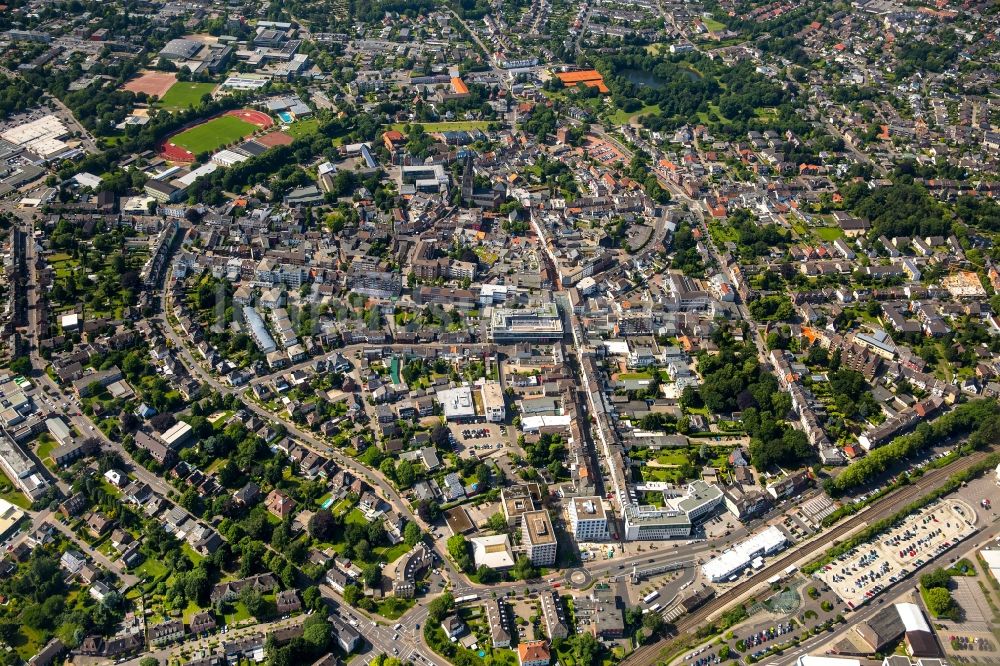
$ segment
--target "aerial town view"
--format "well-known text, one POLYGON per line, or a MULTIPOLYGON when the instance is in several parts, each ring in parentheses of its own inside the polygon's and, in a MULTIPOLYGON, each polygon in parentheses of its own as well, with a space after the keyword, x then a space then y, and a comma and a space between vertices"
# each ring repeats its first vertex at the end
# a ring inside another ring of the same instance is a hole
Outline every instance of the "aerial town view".
POLYGON ((0 0, 0 666, 1000 666, 1000 1, 976 0, 0 0))

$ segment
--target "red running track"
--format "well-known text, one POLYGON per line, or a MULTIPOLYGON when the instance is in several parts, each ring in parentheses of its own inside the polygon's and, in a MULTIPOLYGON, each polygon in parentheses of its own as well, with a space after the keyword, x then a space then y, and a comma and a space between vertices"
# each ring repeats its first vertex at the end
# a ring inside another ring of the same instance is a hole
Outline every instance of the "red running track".
MULTIPOLYGON (((195 155, 191 152, 170 142, 173 137, 187 130, 210 121, 217 116, 213 116, 183 128, 170 136, 161 143, 159 153, 161 157, 169 161, 189 163, 195 161, 195 155)), ((251 109, 240 109, 227 112, 221 115, 237 117, 262 129, 267 129, 274 125, 273 119, 265 113, 251 109)))
POLYGON ((251 109, 230 110, 223 115, 237 117, 262 129, 266 129, 272 126, 274 123, 273 119, 265 113, 251 109))

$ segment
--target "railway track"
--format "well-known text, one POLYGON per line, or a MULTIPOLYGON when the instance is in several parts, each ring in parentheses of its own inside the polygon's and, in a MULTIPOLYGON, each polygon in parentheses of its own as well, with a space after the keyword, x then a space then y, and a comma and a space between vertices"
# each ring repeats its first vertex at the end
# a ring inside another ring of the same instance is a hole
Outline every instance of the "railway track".
POLYGON ((659 655, 671 646, 672 642, 693 633, 714 615, 722 611, 770 577, 781 572, 790 565, 811 555, 829 548, 832 544, 857 528, 893 515, 901 508, 937 487, 953 474, 969 467, 989 455, 990 451, 979 451, 964 457, 946 466, 932 470, 913 483, 890 493, 880 499, 866 510, 849 517, 822 534, 822 538, 816 538, 797 549, 775 560, 753 576, 714 598, 676 623, 676 631, 672 639, 662 638, 639 648, 622 662, 622 666, 652 666, 659 661, 659 655))

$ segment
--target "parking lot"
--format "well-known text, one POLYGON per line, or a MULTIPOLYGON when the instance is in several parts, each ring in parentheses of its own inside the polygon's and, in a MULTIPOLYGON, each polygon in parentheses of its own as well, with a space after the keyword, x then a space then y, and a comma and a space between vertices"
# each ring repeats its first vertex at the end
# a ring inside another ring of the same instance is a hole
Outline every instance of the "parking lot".
POLYGON ((826 583, 850 608, 858 608, 874 598, 886 588, 953 547, 975 532, 973 524, 976 515, 967 504, 958 500, 948 500, 935 503, 909 518, 902 524, 880 535, 877 540, 857 547, 825 567, 815 575, 826 583))
POLYGON ((473 424, 449 424, 449 428, 453 437, 456 450, 461 458, 467 458, 473 456, 481 458, 491 457, 504 452, 509 443, 509 430, 504 426, 497 424, 475 423, 473 424), (508 431, 503 433, 502 428, 508 431))
POLYGON ((759 630, 754 631, 745 636, 740 636, 737 645, 738 648, 742 641, 743 651, 755 660, 767 652, 772 642, 776 641, 780 644, 786 641, 783 637, 787 634, 793 634, 793 626, 791 622, 779 622, 772 626, 759 630))

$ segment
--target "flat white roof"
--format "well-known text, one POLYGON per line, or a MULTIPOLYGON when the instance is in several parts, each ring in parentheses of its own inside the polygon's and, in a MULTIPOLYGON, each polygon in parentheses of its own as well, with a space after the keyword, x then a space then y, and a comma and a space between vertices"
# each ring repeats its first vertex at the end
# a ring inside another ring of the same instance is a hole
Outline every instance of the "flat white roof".
POLYGON ((250 159, 246 156, 228 149, 223 149, 212 156, 212 161, 223 166, 229 166, 250 159))
POLYGON ((984 549, 979 552, 995 577, 1000 579, 1000 550, 990 549, 984 549))
POLYGON ((475 416, 475 407, 472 395, 472 389, 468 386, 461 386, 451 389, 445 389, 437 392, 437 398, 442 406, 442 410, 446 419, 465 418, 475 416))
POLYGON ((612 355, 628 355, 629 351, 628 341, 621 339, 615 339, 613 340, 605 340, 603 343, 608 353, 612 355))
POLYGON ((20 146, 42 139, 58 139, 68 134, 68 129, 55 115, 48 115, 38 119, 12 128, 0 134, 0 138, 20 146))
POLYGON ((507 535, 492 535, 469 539, 473 546, 474 556, 474 561, 477 567, 483 565, 496 569, 513 568, 514 560, 507 535))
POLYGON ((73 178, 80 186, 95 189, 99 186, 103 179, 99 176, 88 172, 82 172, 75 175, 73 178))
POLYGON ((772 526, 738 543, 718 556, 705 563, 702 568, 705 576, 714 581, 719 581, 749 566, 753 559, 762 553, 770 553, 782 547, 787 541, 787 537, 776 526, 772 526))
POLYGON ((217 170, 218 165, 212 162, 208 162, 185 175, 177 179, 177 182, 182 184, 186 188, 193 184, 197 179, 210 174, 217 170))
POLYGON ((534 432, 544 427, 569 427, 572 418, 568 415, 548 415, 523 417, 521 425, 522 429, 526 432, 534 432))

